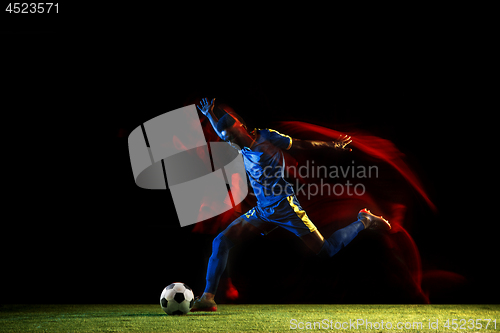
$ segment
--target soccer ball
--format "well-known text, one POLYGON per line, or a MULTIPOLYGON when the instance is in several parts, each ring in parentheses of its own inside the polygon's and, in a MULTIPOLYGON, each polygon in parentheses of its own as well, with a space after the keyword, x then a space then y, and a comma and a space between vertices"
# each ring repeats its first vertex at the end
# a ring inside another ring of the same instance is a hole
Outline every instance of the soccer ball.
POLYGON ((164 288, 161 294, 160 300, 160 304, 163 310, 169 315, 180 315, 185 314, 189 312, 193 306, 194 302, 194 296, 192 291, 186 284, 177 282, 171 284, 164 288))

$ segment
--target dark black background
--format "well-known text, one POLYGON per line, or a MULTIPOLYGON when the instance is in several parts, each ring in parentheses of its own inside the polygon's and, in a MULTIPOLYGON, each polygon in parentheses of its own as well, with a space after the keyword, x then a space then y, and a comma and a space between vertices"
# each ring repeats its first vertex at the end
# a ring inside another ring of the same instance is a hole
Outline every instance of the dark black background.
MULTIPOLYGON (((152 30, 141 27, 125 29, 102 23, 98 28, 74 26, 67 31, 57 24, 13 30, 3 33, 3 103, 6 195, 2 228, 2 283, 0 293, 2 303, 114 303, 157 302, 162 288, 173 281, 183 281, 201 294, 212 236, 191 233, 192 227, 179 228, 169 191, 144 191, 135 185, 128 156, 127 137, 131 130, 153 117, 183 106, 187 100, 197 97, 216 97, 240 111, 251 124, 263 127, 277 120, 300 120, 336 128, 360 128, 394 142, 420 177, 439 213, 433 214, 415 194, 415 215, 419 221, 409 229, 420 251, 424 269, 439 269, 462 274, 468 282, 434 300, 445 303, 497 303, 499 298, 494 276, 498 265, 495 227, 498 222, 494 210, 495 157, 488 124, 497 121, 487 100, 493 91, 488 81, 488 68, 474 56, 479 46, 446 29, 428 33, 413 30, 401 35, 364 32, 345 44, 334 36, 347 37, 338 31, 321 28, 259 31, 249 28, 237 34, 202 35, 203 26, 191 26, 193 33, 181 34, 169 28, 152 30)), ((304 290, 287 290, 287 281, 295 281, 303 270, 332 275, 322 262, 310 255, 300 241, 281 232, 252 244, 261 248, 253 257, 240 248, 230 259, 235 271, 242 259, 248 263, 245 274, 261 288, 262 295, 245 296, 248 302, 300 302, 304 290)), ((344 281, 356 281, 355 274, 371 274, 370 268, 353 270, 352 260, 367 250, 358 242, 349 253, 339 258, 334 272, 344 281)), ((409 300, 394 298, 394 290, 358 293, 351 301, 379 303, 409 300)), ((314 277, 309 284, 328 295, 330 286, 318 285, 314 277)), ((325 301, 317 290, 318 297, 304 300, 325 301)))

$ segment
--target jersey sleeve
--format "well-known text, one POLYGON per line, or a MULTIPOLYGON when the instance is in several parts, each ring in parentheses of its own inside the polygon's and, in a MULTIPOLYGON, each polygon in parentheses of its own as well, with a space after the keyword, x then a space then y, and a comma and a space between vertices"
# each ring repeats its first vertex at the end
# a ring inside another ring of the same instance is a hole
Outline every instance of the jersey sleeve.
POLYGON ((291 148, 292 144, 292 138, 289 136, 272 129, 262 129, 264 130, 259 130, 260 135, 261 135, 267 140, 277 147, 282 149, 286 149, 287 150, 291 148))

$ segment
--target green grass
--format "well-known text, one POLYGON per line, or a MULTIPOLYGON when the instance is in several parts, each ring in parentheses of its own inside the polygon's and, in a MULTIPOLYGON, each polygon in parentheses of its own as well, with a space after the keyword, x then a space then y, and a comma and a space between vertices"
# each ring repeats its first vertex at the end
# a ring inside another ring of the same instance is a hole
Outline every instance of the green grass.
POLYGON ((192 313, 182 316, 168 316, 163 312, 158 304, 150 305, 118 305, 0 305, 0 332, 296 332, 300 331, 307 332, 438 332, 500 332, 500 305, 319 305, 220 305, 216 313, 192 313), (338 329, 330 329, 330 320, 339 327, 344 322, 354 322, 358 319, 372 322, 375 327, 366 329, 364 325, 356 328, 338 329), (472 323, 466 322, 460 330, 460 319, 478 319, 496 319, 496 331, 493 320, 485 330, 486 321, 481 321, 484 327, 471 329, 466 327, 472 323), (422 328, 396 329, 397 322, 407 323, 422 322, 422 328), (457 318, 458 329, 453 329, 450 322, 450 328, 443 327, 447 319, 457 318), (316 329, 307 329, 307 323, 322 322, 323 328, 316 324, 316 329), (439 320, 439 329, 429 329, 429 321, 434 322, 439 320), (384 328, 376 329, 378 323, 384 322, 384 328), (393 329, 385 329, 388 322, 392 323, 393 329))

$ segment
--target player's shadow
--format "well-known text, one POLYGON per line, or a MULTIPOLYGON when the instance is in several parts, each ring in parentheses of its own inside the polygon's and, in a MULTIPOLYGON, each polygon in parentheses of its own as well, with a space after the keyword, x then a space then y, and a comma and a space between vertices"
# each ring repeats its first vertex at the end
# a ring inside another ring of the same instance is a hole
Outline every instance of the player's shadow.
POLYGON ((189 313, 185 315, 189 316, 218 316, 222 313, 218 312, 189 312, 189 313))
POLYGON ((156 317, 165 316, 165 314, 159 313, 133 313, 129 314, 123 314, 119 316, 126 317, 156 317))
POLYGON ((178 316, 174 316, 168 315, 164 313, 138 313, 122 314, 118 316, 122 317, 175 317, 196 316, 209 316, 220 315, 220 313, 214 312, 188 312, 190 313, 184 315, 178 316))

